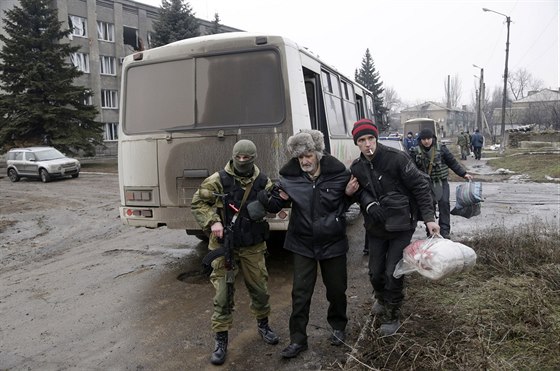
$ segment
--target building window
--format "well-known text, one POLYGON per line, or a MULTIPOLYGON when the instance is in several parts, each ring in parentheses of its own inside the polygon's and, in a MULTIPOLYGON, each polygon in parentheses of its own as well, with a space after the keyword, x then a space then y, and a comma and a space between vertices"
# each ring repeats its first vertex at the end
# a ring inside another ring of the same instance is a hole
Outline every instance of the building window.
POLYGON ((113 141, 118 140, 118 123, 105 123, 104 126, 104 140, 107 141, 113 141))
POLYGON ((84 96, 83 103, 84 105, 89 106, 93 105, 93 99, 92 95, 90 91, 86 91, 84 96))
POLYGON ((143 50, 141 43, 142 45, 142 43, 138 35, 138 30, 134 28, 124 26, 123 29, 123 40, 124 44, 129 46, 135 51, 143 50))
POLYGON ((98 21, 97 24, 97 29, 98 39, 103 41, 114 42, 114 25, 111 23, 101 22, 103 21, 98 21))
POLYGON ((70 15, 69 16, 69 23, 72 30, 72 36, 83 37, 87 37, 87 20, 84 18, 76 16, 70 15))
POLYGON ((116 90, 101 90, 101 106, 102 108, 113 109, 118 109, 118 94, 116 90))
POLYGON ((116 75, 116 61, 115 57, 107 56, 101 56, 100 59, 100 73, 104 75, 116 75))
POLYGON ((154 33, 149 31, 148 30, 147 37, 147 46, 148 48, 152 48, 153 46, 154 33))
POLYGON ((85 53, 76 52, 71 54, 71 58, 70 58, 72 63, 78 70, 84 72, 84 73, 88 73, 90 72, 89 63, 89 54, 85 53))

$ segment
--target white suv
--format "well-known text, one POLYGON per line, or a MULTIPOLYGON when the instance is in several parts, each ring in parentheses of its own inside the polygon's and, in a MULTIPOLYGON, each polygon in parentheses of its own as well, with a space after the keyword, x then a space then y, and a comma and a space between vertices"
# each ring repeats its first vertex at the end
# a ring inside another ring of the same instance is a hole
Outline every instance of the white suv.
POLYGON ((67 157, 53 147, 29 147, 27 148, 18 148, 8 151, 6 158, 7 168, 7 174, 12 182, 17 182, 22 177, 38 178, 45 183, 56 177, 70 176, 73 178, 78 178, 81 166, 79 161, 75 159, 67 157))

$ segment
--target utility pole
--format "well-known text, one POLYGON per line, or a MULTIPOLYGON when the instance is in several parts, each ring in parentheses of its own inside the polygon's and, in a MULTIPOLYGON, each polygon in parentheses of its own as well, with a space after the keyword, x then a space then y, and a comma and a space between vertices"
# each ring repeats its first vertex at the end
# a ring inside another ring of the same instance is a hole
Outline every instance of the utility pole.
POLYGON ((502 107, 501 118, 501 124, 502 138, 500 148, 500 152, 503 153, 505 149, 506 143, 505 118, 505 114, 507 98, 507 86, 508 70, 509 48, 509 38, 511 18, 507 15, 496 11, 485 8, 481 8, 485 12, 492 12, 503 16, 506 18, 507 28, 506 52, 505 61, 505 66, 503 80, 504 78, 503 95, 502 107))
POLYGON ((479 100, 478 115, 478 119, 479 127, 482 131, 483 120, 482 119, 483 114, 484 94, 484 69, 480 67, 480 72, 479 93, 479 100))

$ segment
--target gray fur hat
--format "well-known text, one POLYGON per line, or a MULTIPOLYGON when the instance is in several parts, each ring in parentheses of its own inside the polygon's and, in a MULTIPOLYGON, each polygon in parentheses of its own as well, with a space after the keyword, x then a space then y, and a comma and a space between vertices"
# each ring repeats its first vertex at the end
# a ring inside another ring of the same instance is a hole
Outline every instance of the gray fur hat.
POLYGON ((308 152, 315 151, 320 161, 325 147, 323 134, 317 130, 312 130, 306 129, 299 132, 300 133, 295 134, 288 138, 287 143, 287 149, 290 156, 296 158, 308 152))

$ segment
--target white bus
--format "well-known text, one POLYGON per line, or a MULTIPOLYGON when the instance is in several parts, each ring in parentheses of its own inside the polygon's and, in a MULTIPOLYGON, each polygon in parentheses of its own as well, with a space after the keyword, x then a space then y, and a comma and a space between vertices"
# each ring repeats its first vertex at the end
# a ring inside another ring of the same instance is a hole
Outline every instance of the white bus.
MULTIPOLYGON (((373 101, 371 93, 290 40, 273 35, 236 32, 192 38, 136 53, 125 58, 123 68, 118 152, 121 220, 127 225, 154 228, 165 226, 172 229, 184 229, 190 234, 201 236, 202 232, 190 211, 191 198, 203 179, 224 166, 230 158, 233 145, 240 139, 251 139, 258 148, 257 165, 273 180, 278 178, 279 169, 288 159, 285 148, 287 138, 301 129, 318 129, 324 133, 326 150, 348 165, 360 154, 351 137, 352 124, 360 118, 373 118, 373 101)), ((289 213, 282 211, 268 219, 272 230, 286 230, 289 213)))

